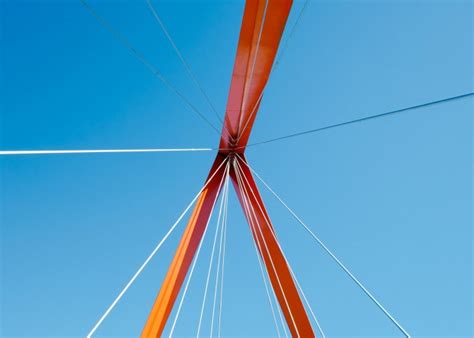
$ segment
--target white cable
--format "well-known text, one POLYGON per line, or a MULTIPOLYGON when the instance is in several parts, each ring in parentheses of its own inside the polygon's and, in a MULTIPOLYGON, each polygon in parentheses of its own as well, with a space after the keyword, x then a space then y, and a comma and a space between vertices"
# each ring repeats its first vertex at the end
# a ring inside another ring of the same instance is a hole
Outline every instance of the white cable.
POLYGON ((293 270, 286 257, 285 258, 288 266, 292 276, 304 300, 307 305, 314 320, 322 337, 322 338, 326 338, 325 332, 323 330, 318 319, 317 318, 300 284, 293 270))
MULTIPOLYGON (((271 232, 282 254, 284 259, 295 282, 297 287, 302 295, 303 299, 308 307, 313 318, 318 328, 318 329, 322 336, 322 338, 325 338, 326 336, 311 306, 311 305, 307 299, 305 294, 292 268, 282 247, 281 246, 279 241, 274 231, 271 232)), ((254 192, 245 175, 242 175, 246 181, 253 195, 257 202, 258 207, 264 216, 265 221, 270 228, 271 223, 263 211, 263 209, 254 192)), ((242 170, 240 165, 237 161, 237 165, 239 168, 239 170, 242 170)))
MULTIPOLYGON (((201 93, 205 98, 208 104, 215 114, 221 123, 223 123, 222 117, 220 116, 212 102, 194 73, 177 46, 165 26, 154 6, 151 0, 146 0, 150 10, 158 23, 163 32, 167 38, 178 57, 185 68, 188 74, 198 88, 201 93)), ((224 123, 224 127, 228 134, 228 132, 224 123)))
POLYGON ((223 207, 224 197, 228 188, 228 178, 224 187, 224 188, 220 204, 219 210, 216 227, 216 231, 214 237, 212 249, 210 257, 209 267, 206 282, 201 309, 196 337, 199 337, 202 324, 203 314, 204 312, 208 289, 212 267, 214 256, 216 245, 220 227, 220 223, 223 207))
POLYGON ((290 41, 295 32, 297 27, 301 20, 305 11, 306 10, 309 3, 309 0, 305 0, 305 1, 300 11, 294 24, 289 32, 288 37, 285 42, 285 43, 281 49, 276 61, 274 69, 276 69, 279 65, 284 54, 288 47, 290 41))
MULTIPOLYGON (((288 48, 288 44, 294 33, 298 24, 299 24, 301 18, 309 3, 309 0, 306 0, 302 7, 302 8, 297 18, 295 23, 291 29, 288 37, 285 43, 281 49, 281 51, 277 57, 271 74, 273 74, 280 64, 282 58, 285 53, 286 49, 288 48)), ((236 143, 238 143, 240 140, 250 121, 255 112, 256 108, 258 105, 266 89, 266 83, 259 96, 245 124, 243 129, 241 131, 236 143)), ((266 82, 268 83, 269 78, 266 82)))
MULTIPOLYGON (((247 86, 247 82, 246 82, 244 95, 243 96, 243 100, 241 108, 245 106, 248 98, 248 93, 249 89, 248 88, 252 85, 254 74, 255 66, 257 58, 259 51, 262 34, 265 23, 268 4, 268 0, 266 0, 263 15, 262 21, 259 30, 259 34, 257 40, 256 49, 252 64, 251 72, 250 76, 250 80, 247 86)), ((241 110, 239 118, 239 126, 241 125, 242 121, 243 115, 241 110)), ((238 130, 238 137, 240 134, 240 130, 238 130)))
MULTIPOLYGON (((285 337, 289 337, 286 331, 286 322, 283 318, 283 316, 282 311, 280 306, 278 306, 279 302, 274 289, 272 287, 273 295, 275 300, 275 304, 277 304, 277 308, 280 319, 280 322, 283 328, 283 332, 285 333, 285 337)), ((241 171, 240 168, 239 164, 236 160, 234 167, 237 166, 236 169, 236 175, 240 181, 241 182, 239 186, 242 191, 244 191, 243 185, 242 174, 241 176, 242 170, 241 171)), ((259 241, 255 242, 257 243, 259 249, 263 256, 263 250, 261 246, 259 241)), ((249 214, 250 212, 250 207, 248 202, 246 202, 247 207, 249 214)), ((252 224, 252 229, 255 234, 258 232, 252 224)), ((262 210, 260 207, 260 211, 264 212, 262 210)), ((266 246, 266 242, 264 241, 265 246, 266 246)), ((271 229, 271 232, 273 232, 273 229, 271 229)), ((256 220, 258 225, 259 224, 257 220, 256 220)), ((254 214, 255 216, 255 211, 254 214)))
MULTIPOLYGON (((298 338, 300 335, 296 324, 290 307, 284 291, 277 271, 265 240, 263 240, 265 248, 269 258, 279 286, 280 290, 282 293, 285 303, 290 315, 291 320, 296 331, 298 338)), ((236 175, 240 180, 242 185, 241 190, 244 194, 244 198, 248 199, 248 193, 246 189, 240 176, 240 173, 237 166, 234 160, 234 166, 236 175)), ((260 235, 263 239, 263 234, 260 223, 252 206, 251 210, 253 211, 255 221, 257 222, 257 228, 259 229, 260 235)), ((274 230, 270 230, 271 233, 274 230)), ((263 255, 263 250, 262 253, 263 255)))
MULTIPOLYGON (((303 298, 307 305, 318 328, 318 329, 322 336, 322 338, 327 338, 309 302, 306 297, 302 288, 298 281, 298 280, 284 252, 284 251, 279 242, 274 231, 275 230, 270 231, 275 239, 276 243, 279 248, 291 274, 293 279, 294 279, 297 287, 301 293, 303 298)), ((260 210, 264 216, 265 221, 270 228, 271 224, 266 216, 260 204, 260 203, 256 197, 254 192, 245 175, 242 175, 247 183, 255 199, 260 210)), ((239 163, 237 161, 237 165, 239 168, 239 170, 242 170, 239 163)), ((263 239, 264 243, 266 243, 265 237, 263 239)))
POLYGON ((227 161, 227 158, 223 160, 223 161, 215 171, 196 195, 166 234, 163 238, 154 249, 137 271, 116 298, 105 312, 86 337, 90 338, 95 332, 123 296, 125 293, 138 277, 149 262, 154 256, 163 244, 171 234, 178 224, 200 195, 217 173, 225 162, 227 161))
POLYGON ((350 271, 335 255, 322 241, 321 239, 314 234, 311 230, 294 212, 268 185, 249 164, 242 160, 242 158, 237 154, 242 161, 256 176, 264 185, 293 216, 318 243, 344 271, 363 291, 377 306, 395 325, 407 338, 411 338, 411 336, 398 322, 385 308, 371 293, 350 271))
MULTIPOLYGON (((268 300, 270 305, 274 322, 278 337, 281 337, 279 328, 272 300, 267 283, 266 276, 261 259, 259 251, 262 252, 262 249, 259 242, 255 240, 251 241, 253 242, 257 258, 259 264, 262 277, 266 291, 268 300)), ((244 204, 244 212, 247 216, 252 231, 255 232, 255 228, 250 221, 252 219, 247 202, 247 200, 242 197, 242 200, 244 204)), ((280 318, 285 335, 287 337, 286 332, 284 328, 285 325, 282 317, 281 310, 279 312, 280 318)), ((274 290, 272 288, 276 304, 278 310, 279 310, 278 303, 274 290)), ((239 187, 242 192, 242 188, 240 182, 240 178, 236 175, 238 182, 239 187)))
MULTIPOLYGON (((251 210, 253 211, 254 218, 258 225, 260 234, 262 237, 265 248, 269 256, 272 263, 273 269, 275 270, 271 256, 270 256, 268 246, 263 236, 260 223, 257 218, 253 205, 251 210)), ((238 166, 238 162, 236 162, 237 168, 236 172, 237 172, 243 188, 245 196, 247 200, 247 207, 250 214, 250 203, 248 202, 249 196, 248 192, 244 185, 241 173, 240 167, 238 166)), ((286 322, 283 318, 281 307, 277 307, 279 314, 281 322, 285 335, 287 336, 286 326, 286 322)), ((288 309, 291 316, 291 311, 288 303, 285 296, 281 283, 279 283, 280 288, 282 292, 288 309)), ((276 295, 275 290, 272 288, 274 292, 275 300, 277 304, 279 304, 278 299, 276 295)), ((259 242, 257 242, 261 253, 263 256, 263 251, 261 247, 259 242)), ((256 235, 257 231, 255 225, 252 228, 256 235)), ((291 317, 294 326, 297 327, 292 316, 291 317)), ((273 233, 274 229, 270 226, 270 232, 273 233)), ((260 207, 259 207, 261 212, 264 213, 260 207)), ((278 276, 275 271, 278 280, 279 282, 278 276)), ((297 332, 297 333, 299 337, 299 332, 297 332)))
POLYGON ((197 107, 192 104, 187 97, 186 97, 158 71, 158 70, 148 59, 135 48, 131 44, 128 39, 124 36, 108 22, 105 18, 98 14, 92 6, 85 0, 79 0, 82 4, 99 22, 101 24, 108 30, 132 53, 158 78, 171 90, 179 97, 197 114, 214 130, 219 134, 221 133, 208 118, 197 109, 197 107))
MULTIPOLYGON (((237 145, 243 135, 247 127, 259 104, 263 96, 265 89, 266 88, 263 88, 259 96, 259 97, 254 105, 250 114, 246 121, 244 126, 241 131, 237 139, 236 143, 237 145)), ((245 146, 244 146, 241 148, 245 148, 245 146)))
MULTIPOLYGON (((243 181, 241 180, 240 173, 234 165, 237 181, 239 188, 242 193, 242 197, 243 205, 244 212, 248 219, 250 227, 252 232, 252 236, 256 236, 257 232, 254 225, 250 221, 255 218, 251 215, 249 203, 247 197, 245 196, 245 192, 243 186, 243 181)), ((275 290, 272 288, 274 298, 275 302, 279 315, 282 327, 286 337, 287 337, 287 333, 285 329, 285 324, 280 307, 278 305, 278 300, 276 296, 275 290)), ((259 255, 263 255, 263 250, 259 241, 255 237, 254 244, 257 251, 257 256, 259 259, 259 263, 261 263, 260 259, 264 259, 259 255)), ((266 285, 266 282, 264 277, 264 281, 266 285)), ((263 272, 263 265, 262 270, 263 272)), ((278 332, 278 325, 277 330, 278 332)), ((265 274, 262 275, 265 276, 265 274)))
POLYGON ((224 215, 223 219, 224 223, 223 229, 224 235, 223 243, 222 264, 221 273, 220 292, 219 305, 218 328, 218 337, 220 338, 221 334, 221 321, 222 317, 223 295, 224 281, 225 261, 226 247, 227 231, 228 209, 228 191, 226 191, 225 199, 226 199, 224 206, 225 207, 224 211, 224 215))
MULTIPOLYGON (((176 324, 180 314, 184 300, 186 296, 188 288, 192 279, 193 273, 198 260, 203 243, 207 233, 209 221, 210 221, 210 216, 207 222, 205 228, 192 264, 191 269, 182 294, 179 305, 177 309, 173 323, 170 331, 169 336, 171 338, 174 332, 176 324)), ((227 162, 225 175, 223 176, 219 185, 219 192, 221 188, 223 183, 227 179, 229 167, 229 162, 227 162)), ((210 214, 212 214, 215 204, 217 200, 217 195, 213 202, 210 214)))
MULTIPOLYGON (((218 287, 219 285, 219 275, 221 263, 222 255, 223 240, 224 230, 224 226, 223 217, 221 220, 221 228, 220 239, 218 257, 215 279, 214 290, 214 294, 212 310, 211 323, 210 333, 210 337, 212 337, 214 326, 214 321, 216 305, 218 287)), ((224 204, 225 206, 225 201, 224 204)))
MULTIPOLYGON (((278 337, 281 337, 280 330, 279 328, 277 319, 271 295, 267 282, 267 278, 265 274, 265 272, 263 268, 263 262, 262 264, 261 259, 256 243, 255 245, 255 241, 252 242, 254 242, 254 246, 262 277, 264 284, 267 296, 271 309, 274 322, 278 337)), ((281 316, 281 311, 280 314, 281 316)))
POLYGON ((87 150, 8 150, 4 151, 0 150, 0 155, 31 155, 54 154, 75 154, 98 153, 137 153, 160 152, 197 152, 212 151, 212 148, 149 148, 145 149, 109 149, 87 150))

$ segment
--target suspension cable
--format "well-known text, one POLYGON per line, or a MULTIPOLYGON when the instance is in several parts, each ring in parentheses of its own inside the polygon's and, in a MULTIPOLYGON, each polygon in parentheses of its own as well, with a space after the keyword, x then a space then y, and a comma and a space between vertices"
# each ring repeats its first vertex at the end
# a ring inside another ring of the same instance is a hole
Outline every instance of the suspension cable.
MULTIPOLYGON (((278 324, 276 318, 275 313, 268 288, 266 280, 266 275, 264 271, 259 251, 263 254, 263 250, 259 241, 257 240, 253 240, 254 245, 259 263, 268 298, 271 307, 272 313, 274 320, 277 333, 280 338, 280 333, 278 324)), ((240 176, 240 172, 235 171, 238 185, 239 189, 242 193, 243 210, 248 219, 251 230, 253 234, 257 234, 255 227, 252 223, 253 216, 251 214, 247 196, 244 196, 244 192, 240 176)), ((275 304, 277 308, 279 315, 280 322, 284 331, 285 337, 288 337, 287 333, 285 329, 286 324, 285 324, 278 302, 275 291, 272 287, 275 304)))
MULTIPOLYGON (((265 0, 265 4, 262 21, 259 28, 259 32, 257 40, 256 48, 255 49, 255 53, 252 64, 250 76, 250 81, 245 82, 244 92, 242 100, 242 103, 239 116, 239 122, 238 126, 242 124, 243 113, 242 109, 248 98, 248 93, 252 84, 254 75, 255 66, 257 58, 259 51, 262 34, 265 23, 267 11, 268 4, 268 0, 265 0)), ((240 131, 238 127, 237 132, 237 135, 240 136, 240 131)), ((237 140, 241 140, 239 136, 237 140)), ((256 103, 254 107, 255 109, 256 103)))
POLYGON ((220 204, 215 233, 213 243, 210 259, 208 271, 203 298, 200 314, 196 337, 199 338, 203 317, 207 296, 208 288, 213 264, 214 256, 216 245, 218 235, 221 228, 220 223, 221 225, 221 217, 226 193, 228 189, 228 179, 227 179, 223 189, 223 192, 220 204))
POLYGON ((226 195, 222 196, 225 200, 224 203, 224 211, 223 209, 224 214, 221 220, 221 228, 219 248, 218 258, 216 270, 214 289, 214 296, 213 301, 211 321, 210 336, 211 337, 213 336, 214 324, 215 312, 216 310, 217 294, 219 287, 219 279, 221 268, 222 254, 224 237, 225 225, 224 219, 225 215, 225 206, 227 202, 228 190, 227 188, 226 195))
MULTIPOLYGON (((203 235, 201 239, 195 256, 192 264, 191 269, 182 294, 175 316, 170 332, 169 337, 171 338, 174 332, 176 324, 180 314, 184 300, 186 296, 188 288, 192 279, 193 273, 199 257, 201 249, 205 239, 208 228, 208 224, 210 219, 209 217, 204 230, 203 235)), ((229 171, 229 162, 227 162, 225 174, 223 176, 219 185, 219 191, 224 183, 227 179, 229 171)), ((217 198, 217 196, 212 206, 211 210, 211 214, 212 214, 217 198)))
POLYGON ((223 305, 223 297, 224 279, 225 263, 226 249, 227 231, 228 209, 228 189, 225 196, 226 201, 224 205, 223 228, 222 228, 224 236, 223 239, 222 262, 221 268, 220 291, 218 310, 218 326, 217 337, 220 338, 221 334, 222 309, 223 305))
MULTIPOLYGON (((326 130, 357 123, 379 118, 388 117, 386 116, 392 115, 430 106, 448 102, 457 100, 473 96, 474 92, 470 92, 472 93, 468 93, 456 96, 442 99, 421 104, 390 111, 379 114, 369 116, 348 121, 329 125, 295 133, 266 140, 249 144, 246 147, 251 147, 255 146, 274 142, 300 136, 320 132, 326 130)), ((238 147, 235 149, 241 149, 245 147, 238 147)))
POLYGON ((207 94, 200 82, 192 70, 189 64, 184 57, 175 43, 155 8, 151 0, 146 0, 150 10, 158 23, 161 29, 170 43, 173 49, 183 65, 188 74, 192 80, 206 100, 209 106, 213 111, 221 123, 223 123, 222 117, 220 115, 217 111, 214 105, 207 94))
POLYGON ((6 150, 4 151, 0 150, 0 155, 37 155, 60 154, 76 154, 99 153, 135 153, 176 152, 201 152, 212 151, 212 148, 148 148, 144 149, 107 149, 85 150, 6 150))
POLYGON ((262 183, 277 199, 290 213, 305 229, 317 242, 324 250, 337 264, 360 288, 377 306, 407 338, 410 338, 411 336, 372 294, 354 275, 335 255, 322 241, 321 239, 314 234, 311 230, 277 194, 273 190, 259 175, 254 169, 239 156, 242 161, 262 183))
MULTIPOLYGON (((269 76, 274 73, 280 64, 283 57, 288 47, 289 43, 295 32, 297 27, 300 22, 303 15, 309 3, 309 0, 305 0, 305 2, 302 7, 301 11, 300 11, 296 20, 290 31, 289 35, 278 56, 272 71, 269 76)), ((239 142, 244 132, 247 128, 249 123, 255 112, 261 100, 266 89, 266 83, 265 86, 262 90, 249 116, 245 122, 245 124, 237 139, 237 143, 239 142)))
MULTIPOLYGON (((298 336, 300 336, 296 323, 284 291, 277 271, 268 247, 266 241, 263 241, 268 256, 271 263, 272 268, 275 274, 279 286, 280 292, 281 290, 285 303, 286 307, 289 312, 291 320, 298 336)), ((247 204, 250 205, 252 204, 248 201, 248 195, 239 171, 234 160, 234 166, 237 177, 241 184, 240 189, 243 195, 243 199, 247 200, 247 204)), ((260 227, 260 223, 255 213, 253 207, 248 209, 253 211, 254 218, 257 223, 257 227, 260 233, 260 236, 263 237, 263 233, 260 227)), ((258 235, 254 227, 255 235, 258 235)), ((251 217, 248 222, 251 223, 251 217)), ((271 228, 270 232, 274 231, 271 228)))
POLYGON ((308 6, 310 1, 309 0, 305 0, 304 4, 303 4, 301 9, 294 24, 290 30, 289 33, 288 37, 285 42, 285 43, 281 49, 281 51, 278 56, 276 61, 274 69, 276 69, 279 65, 289 45, 289 42, 293 36, 299 23, 301 22, 301 19, 306 10, 308 6))
MULTIPOLYGON (((281 337, 280 331, 277 319, 275 312, 274 306, 269 288, 267 283, 267 279, 263 266, 259 252, 256 244, 254 240, 251 241, 253 241, 253 245, 255 249, 256 255, 259 265, 259 266, 266 292, 268 301, 270 306, 275 327, 277 334, 278 337, 281 337)), ((277 303, 276 306, 278 306, 277 303)))
POLYGON ((120 300, 126 292, 135 281, 150 261, 155 255, 163 244, 168 238, 185 215, 203 191, 221 168, 224 163, 227 162, 228 158, 225 158, 199 191, 193 199, 185 209, 162 239, 153 250, 151 253, 126 285, 121 291, 99 320, 88 334, 86 337, 88 338, 92 337, 92 336, 109 314, 120 300))
MULTIPOLYGON (((274 229, 273 228, 271 232, 277 245, 280 250, 285 261, 287 265, 291 275, 294 280, 298 290, 302 295, 303 299, 306 303, 322 337, 324 338, 326 337, 324 332, 309 302, 306 297, 302 288, 285 254, 283 249, 280 244, 278 239, 276 236, 274 229)), ((257 202, 257 204, 260 210, 264 216, 264 220, 271 229, 271 224, 264 212, 262 207, 256 197, 252 187, 250 185, 241 168, 239 163, 237 162, 238 169, 242 174, 248 186, 257 202)), ((264 244, 266 245, 266 241, 262 234, 264 244)), ((255 211, 252 205, 252 209, 255 216, 255 211)), ((249 195, 247 190, 246 192, 248 196, 249 195)), ((260 229, 261 235, 262 233, 260 229)))
POLYGON ((214 125, 196 106, 192 104, 190 100, 175 87, 172 83, 168 81, 148 59, 141 53, 136 49, 133 46, 125 36, 123 35, 116 29, 103 17, 85 0, 79 0, 82 4, 96 19, 101 25, 114 35, 117 40, 118 40, 149 69, 149 71, 159 79, 167 87, 172 91, 193 111, 204 121, 213 129, 220 135, 220 132, 214 125))
MULTIPOLYGON (((303 299, 308 307, 313 318, 318 328, 318 329, 322 336, 324 338, 326 337, 324 332, 306 296, 303 289, 300 284, 297 277, 292 268, 282 247, 281 246, 280 242, 276 236, 275 230, 271 232, 282 254, 284 259, 295 282, 297 287, 302 295, 303 299)), ((265 221, 269 227, 272 225, 264 212, 262 207, 253 190, 246 176, 242 175, 247 183, 253 195, 257 202, 259 209, 262 213, 265 221)), ((237 165, 240 171, 243 172, 239 162, 237 160, 237 165)))

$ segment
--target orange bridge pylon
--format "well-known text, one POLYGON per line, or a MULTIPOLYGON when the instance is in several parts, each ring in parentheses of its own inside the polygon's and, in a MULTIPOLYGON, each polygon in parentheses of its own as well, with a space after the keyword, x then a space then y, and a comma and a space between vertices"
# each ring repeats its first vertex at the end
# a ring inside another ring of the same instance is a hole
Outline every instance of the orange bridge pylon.
MULTIPOLYGON (((143 330, 141 337, 148 338, 161 336, 194 256, 199 245, 215 204, 220 192, 222 181, 226 172, 226 166, 222 165, 227 159, 247 162, 244 153, 262 96, 272 68, 284 28, 292 5, 292 0, 247 0, 244 11, 223 128, 218 153, 209 174, 207 185, 198 198, 193 212, 143 330)), ((230 175, 252 231, 253 236, 264 262, 272 285, 289 328, 293 337, 316 337, 300 297, 289 267, 277 241, 274 230, 251 172, 246 165, 242 165, 238 173, 235 166, 229 166, 230 175), (245 203, 249 203, 255 213, 247 213, 245 203), (243 178, 238 181, 238 174, 243 178)))

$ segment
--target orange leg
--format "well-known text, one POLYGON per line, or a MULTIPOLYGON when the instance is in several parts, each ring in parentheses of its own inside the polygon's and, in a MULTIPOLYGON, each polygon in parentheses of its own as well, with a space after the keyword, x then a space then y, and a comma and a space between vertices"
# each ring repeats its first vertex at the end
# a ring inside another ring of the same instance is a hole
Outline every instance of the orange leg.
POLYGON ((298 292, 290 271, 276 238, 274 234, 274 230, 250 170, 244 165, 240 165, 240 184, 237 178, 236 173, 232 167, 230 173, 236 190, 243 209, 246 211, 247 205, 249 205, 251 212, 246 212, 247 219, 251 228, 253 236, 267 269, 270 280, 277 297, 291 333, 293 337, 316 337, 298 292), (246 203, 243 198, 245 193, 247 200, 246 203))
MULTIPOLYGON (((214 176, 200 195, 197 201, 191 217, 183 235, 163 283, 141 335, 142 338, 153 338, 161 336, 173 306, 178 294, 200 242, 211 215, 214 206, 220 191, 220 185, 225 173, 225 166, 224 164, 214 176)), ((218 155, 213 165, 209 175, 209 179, 226 158, 222 155, 218 155)))

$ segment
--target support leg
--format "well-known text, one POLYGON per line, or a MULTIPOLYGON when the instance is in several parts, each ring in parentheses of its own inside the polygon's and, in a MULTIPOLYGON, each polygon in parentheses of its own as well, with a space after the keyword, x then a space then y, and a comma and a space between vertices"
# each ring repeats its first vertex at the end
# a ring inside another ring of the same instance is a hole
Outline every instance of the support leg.
POLYGON ((223 155, 218 155, 211 169, 208 179, 211 179, 207 186, 202 192, 197 201, 191 217, 183 235, 163 283, 141 335, 142 338, 153 338, 161 336, 178 294, 203 235, 205 229, 208 223, 214 206, 220 191, 221 183, 225 173, 225 165, 221 166, 217 173, 211 178, 212 174, 218 169, 225 159, 223 155))
POLYGON ((274 230, 252 175, 247 166, 241 165, 240 175, 243 176, 239 184, 236 171, 231 166, 231 176, 240 201, 243 208, 245 210, 245 205, 244 196, 247 196, 247 200, 253 212, 246 215, 251 228, 253 237, 256 242, 268 272, 272 286, 274 289, 291 333, 293 337, 316 337, 298 292, 290 271, 276 238, 272 233, 274 230))

